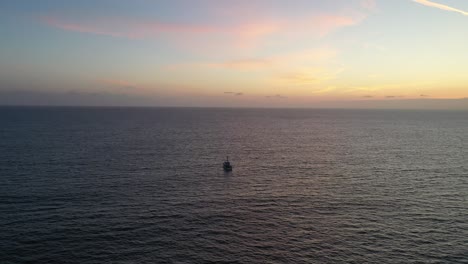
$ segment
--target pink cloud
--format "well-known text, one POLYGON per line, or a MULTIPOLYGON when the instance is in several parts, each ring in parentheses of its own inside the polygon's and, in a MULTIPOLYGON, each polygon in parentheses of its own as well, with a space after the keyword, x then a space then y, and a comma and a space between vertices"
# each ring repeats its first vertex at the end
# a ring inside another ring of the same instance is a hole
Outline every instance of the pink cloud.
POLYGON ((376 10, 377 8, 377 4, 375 0, 361 0, 361 7, 367 10, 376 10))
POLYGON ((265 21, 251 21, 225 30, 228 34, 234 37, 234 43, 237 47, 246 48, 251 48, 257 46, 261 42, 263 38, 274 34, 279 32, 284 29, 281 23, 270 21, 271 22, 265 21))
MULTIPOLYGON (((236 17, 232 16, 226 20, 227 24, 168 23, 157 21, 145 21, 109 18, 104 18, 85 21, 71 21, 62 19, 58 17, 45 16, 40 18, 41 22, 49 26, 67 31, 134 39, 141 39, 163 37, 182 45, 195 46, 202 46, 233 47, 239 49, 250 49, 257 48, 266 42, 269 37, 273 37, 277 40, 298 41, 302 38, 321 38, 341 28, 359 24, 366 16, 365 14, 319 13, 304 15, 292 18, 273 18, 260 14, 255 17, 250 15, 245 17, 241 14, 246 11, 241 9, 236 17)), ((367 7, 372 7, 373 0, 364 0, 363 5, 367 7)))
POLYGON ((297 40, 303 37, 311 37, 322 38, 338 29, 359 24, 366 16, 358 15, 353 16, 347 15, 319 14, 321 15, 312 15, 308 17, 289 20, 271 20, 247 21, 232 28, 228 28, 221 30, 234 38, 233 42, 235 46, 243 48, 249 48, 256 47, 265 42, 265 39, 271 36, 280 36, 284 39, 293 40, 297 40))
POLYGON ((271 66, 273 62, 271 60, 267 59, 242 59, 238 60, 234 60, 228 61, 222 63, 218 63, 210 64, 211 66, 216 67, 221 67, 233 69, 249 70, 260 69, 271 66))
POLYGON ((358 24, 364 19, 364 16, 355 16, 333 15, 321 15, 311 19, 310 23, 307 25, 318 32, 319 36, 324 36, 336 30, 337 29, 358 24))
POLYGON ((213 69, 224 69, 239 70, 241 71, 246 70, 250 71, 255 70, 260 70, 273 67, 276 62, 269 58, 258 58, 260 59, 252 58, 248 58, 244 59, 237 59, 220 62, 191 63, 187 63, 173 64, 166 66, 166 70, 174 71, 184 69, 200 69, 204 68, 213 69))

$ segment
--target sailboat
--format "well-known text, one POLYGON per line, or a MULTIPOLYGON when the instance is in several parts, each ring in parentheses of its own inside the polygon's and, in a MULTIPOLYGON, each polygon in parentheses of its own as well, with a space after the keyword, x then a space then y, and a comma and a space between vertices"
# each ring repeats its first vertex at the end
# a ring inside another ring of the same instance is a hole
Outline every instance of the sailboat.
POLYGON ((223 167, 224 171, 232 171, 232 167, 233 168, 228 159, 228 155, 226 158, 226 160, 223 164, 223 167))

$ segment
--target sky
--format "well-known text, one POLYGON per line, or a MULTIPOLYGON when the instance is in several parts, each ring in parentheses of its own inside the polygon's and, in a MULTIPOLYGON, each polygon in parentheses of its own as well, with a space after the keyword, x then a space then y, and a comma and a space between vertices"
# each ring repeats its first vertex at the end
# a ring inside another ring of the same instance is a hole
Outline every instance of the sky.
POLYGON ((83 0, 0 1, 0 104, 60 105, 183 106, 249 107, 418 108, 468 108, 468 0, 294 0, 288 1, 278 0, 83 0))

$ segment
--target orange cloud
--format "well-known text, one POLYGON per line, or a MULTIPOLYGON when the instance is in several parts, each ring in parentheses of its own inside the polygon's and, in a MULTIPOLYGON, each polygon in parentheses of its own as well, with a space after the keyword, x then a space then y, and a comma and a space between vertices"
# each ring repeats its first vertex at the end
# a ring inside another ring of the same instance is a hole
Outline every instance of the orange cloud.
POLYGON ((309 86, 313 84, 319 84, 333 79, 344 70, 340 69, 334 71, 329 69, 323 68, 305 68, 303 69, 297 69, 288 73, 279 75, 273 79, 273 83, 287 85, 305 86, 309 86))
POLYGON ((205 63, 207 62, 195 63, 185 63, 168 65, 165 69, 172 70, 176 70, 192 68, 220 68, 236 70, 256 70, 286 68, 297 67, 297 65, 306 65, 323 63, 335 57, 337 53, 335 49, 324 47, 322 48, 312 49, 275 56, 260 58, 250 58, 234 59, 221 62, 213 62, 205 63))
POLYGON ((319 82, 319 79, 316 77, 317 75, 313 73, 303 72, 295 72, 297 73, 292 73, 281 76, 281 79, 285 80, 288 84, 295 84, 300 85, 311 84, 319 82))

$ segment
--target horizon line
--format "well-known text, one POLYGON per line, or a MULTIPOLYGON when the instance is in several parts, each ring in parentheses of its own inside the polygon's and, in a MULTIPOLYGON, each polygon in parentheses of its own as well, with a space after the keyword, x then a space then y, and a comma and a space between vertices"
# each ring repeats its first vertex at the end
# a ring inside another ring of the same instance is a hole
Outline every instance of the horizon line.
MULTIPOLYGON (((361 107, 363 108, 355 107, 306 107, 302 106, 296 107, 288 106, 272 107, 250 106, 176 106, 178 105, 170 106, 160 106, 116 105, 44 105, 22 104, 0 104, 0 108, 92 108, 99 109, 97 108, 118 109, 152 109, 150 108, 159 109, 240 109, 263 110, 339 110, 376 110, 417 111, 459 111, 464 112, 468 111, 468 108, 412 108, 382 107, 361 107)), ((468 98, 462 98, 460 99, 434 99, 437 100, 468 100, 468 98)), ((408 100, 425 100, 423 99, 405 99, 408 100)))

